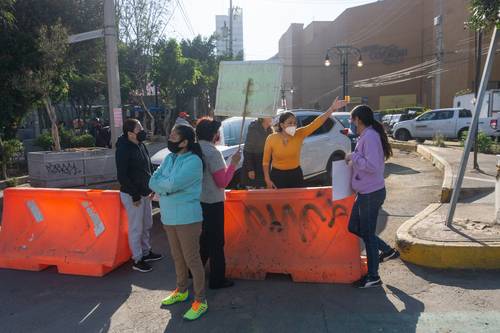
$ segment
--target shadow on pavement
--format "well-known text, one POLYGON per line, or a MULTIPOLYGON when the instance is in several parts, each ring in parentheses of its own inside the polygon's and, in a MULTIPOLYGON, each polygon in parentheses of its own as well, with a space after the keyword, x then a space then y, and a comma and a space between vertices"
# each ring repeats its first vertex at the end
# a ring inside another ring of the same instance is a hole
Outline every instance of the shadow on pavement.
MULTIPOLYGON (((56 268, 52 267, 40 272, 32 272, 0 269, 0 319, 2 332, 104 332, 109 330, 112 316, 132 295, 137 290, 175 290, 175 279, 174 268, 169 258, 153 264, 154 268, 153 272, 147 273, 141 273, 131 270, 131 263, 127 263, 102 278, 75 276, 58 274, 56 268)), ((160 224, 156 220, 152 234, 154 250, 163 254, 168 253, 168 244, 160 224)))
POLYGON ((386 165, 385 174, 385 178, 392 174, 399 175, 412 175, 421 173, 420 171, 407 167, 399 165, 394 163, 388 162, 386 165))
POLYGON ((431 283, 439 285, 457 287, 470 290, 496 290, 500 289, 500 270, 468 270, 446 269, 438 269, 422 267, 408 263, 403 262, 412 273, 431 283))

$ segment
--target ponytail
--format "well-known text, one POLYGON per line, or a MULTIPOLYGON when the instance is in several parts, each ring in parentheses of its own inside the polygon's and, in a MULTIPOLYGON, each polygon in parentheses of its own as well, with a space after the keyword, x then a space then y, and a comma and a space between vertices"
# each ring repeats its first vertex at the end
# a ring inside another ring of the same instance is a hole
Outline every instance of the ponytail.
POLYGON ((387 160, 393 156, 393 152, 388 137, 384 128, 382 124, 374 118, 374 115, 372 110, 369 106, 365 105, 360 105, 355 107, 351 114, 351 118, 357 118, 366 126, 371 126, 378 133, 380 137, 385 159, 387 160))
POLYGON ((177 125, 173 128, 178 133, 182 140, 186 140, 188 141, 187 150, 198 156, 201 160, 203 165, 203 168, 205 168, 205 163, 203 159, 203 156, 201 147, 196 138, 195 130, 191 127, 183 125, 177 125))

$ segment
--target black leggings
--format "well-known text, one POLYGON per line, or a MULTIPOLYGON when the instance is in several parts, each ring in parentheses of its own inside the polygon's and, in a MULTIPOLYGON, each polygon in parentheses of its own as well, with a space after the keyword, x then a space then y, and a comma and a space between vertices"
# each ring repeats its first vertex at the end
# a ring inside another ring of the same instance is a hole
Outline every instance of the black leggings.
POLYGON ((210 204, 206 203, 201 203, 203 212, 203 218, 202 231, 200 239, 200 253, 203 265, 205 265, 210 258, 210 267, 209 286, 212 288, 220 287, 225 281, 225 270, 226 266, 225 261, 224 246, 225 242, 224 237, 224 202, 219 202, 210 204))
POLYGON ((278 189, 289 188, 300 188, 304 187, 303 171, 302 171, 301 167, 297 167, 299 168, 288 170, 281 170, 272 168, 270 173, 270 177, 272 181, 278 189))

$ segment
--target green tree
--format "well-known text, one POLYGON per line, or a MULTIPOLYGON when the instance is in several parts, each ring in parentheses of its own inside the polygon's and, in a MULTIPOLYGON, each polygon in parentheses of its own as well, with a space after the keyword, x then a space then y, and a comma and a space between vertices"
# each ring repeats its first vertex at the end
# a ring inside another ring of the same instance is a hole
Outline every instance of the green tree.
MULTIPOLYGON (((191 58, 187 58, 183 56, 181 47, 175 39, 161 40, 157 45, 156 51, 157 55, 155 59, 153 70, 155 82, 159 83, 161 97, 166 106, 172 108, 179 107, 179 100, 182 94, 196 86, 202 75, 200 66, 198 61, 191 58)), ((165 117, 165 121, 164 125, 168 132, 173 119, 176 115, 171 111, 169 117, 165 117)))
POLYGON ((0 27, 5 28, 11 26, 14 22, 15 19, 12 11, 13 9, 14 0, 0 0, 0 27))
POLYGON ((148 86, 152 85, 152 65, 154 54, 154 47, 162 36, 165 28, 168 24, 171 17, 171 0, 117 0, 117 13, 119 25, 119 35, 121 42, 119 57, 120 73, 126 88, 123 91, 122 99, 128 103, 141 105, 150 120, 150 126, 144 125, 154 133, 155 129, 155 119, 146 105, 144 98, 147 94, 148 86))
POLYGON ((67 60, 68 52, 68 37, 67 30, 63 27, 61 23, 57 23, 51 27, 43 25, 40 29, 37 43, 40 59, 40 64, 38 68, 32 71, 27 72, 24 77, 18 79, 21 86, 35 93, 39 98, 39 102, 46 110, 51 122, 51 132, 55 151, 60 151, 61 149, 59 134, 57 123, 57 116, 53 102, 59 102, 68 95, 69 87, 67 80, 70 74, 71 70, 67 60))
POLYGON ((500 29, 500 18, 499 14, 500 8, 500 1, 496 0, 471 0, 471 15, 468 22, 467 21, 468 26, 476 30, 484 30, 492 28, 495 24, 500 29))

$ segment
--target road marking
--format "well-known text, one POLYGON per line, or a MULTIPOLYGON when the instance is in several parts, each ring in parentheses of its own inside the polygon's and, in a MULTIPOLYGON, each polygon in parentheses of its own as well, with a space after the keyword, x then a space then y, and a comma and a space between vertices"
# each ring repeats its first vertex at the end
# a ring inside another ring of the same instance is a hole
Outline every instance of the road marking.
POLYGON ((83 319, 78 323, 81 324, 89 317, 94 313, 92 312, 95 312, 100 305, 102 303, 98 303, 83 319))
POLYGON ((480 181, 492 183, 496 183, 496 181, 492 179, 488 179, 472 177, 464 177, 464 179, 480 181))

